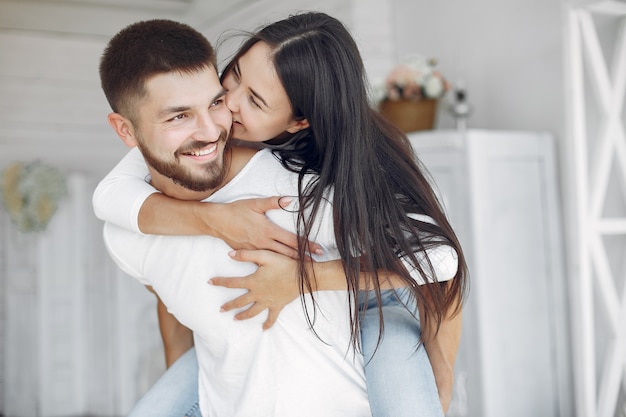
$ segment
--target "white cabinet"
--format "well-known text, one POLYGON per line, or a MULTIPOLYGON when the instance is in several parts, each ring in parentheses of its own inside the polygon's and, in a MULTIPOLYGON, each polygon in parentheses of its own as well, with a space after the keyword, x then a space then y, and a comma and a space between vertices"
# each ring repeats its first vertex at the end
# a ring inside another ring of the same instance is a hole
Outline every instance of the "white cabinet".
POLYGON ((559 199, 552 137, 543 133, 470 130, 464 133, 453 131, 416 132, 408 135, 416 153, 434 179, 449 217, 458 234, 467 257, 470 270, 470 294, 464 310, 464 328, 457 366, 455 393, 449 416, 491 417, 572 416, 572 405, 568 321, 565 313, 567 309, 559 199))

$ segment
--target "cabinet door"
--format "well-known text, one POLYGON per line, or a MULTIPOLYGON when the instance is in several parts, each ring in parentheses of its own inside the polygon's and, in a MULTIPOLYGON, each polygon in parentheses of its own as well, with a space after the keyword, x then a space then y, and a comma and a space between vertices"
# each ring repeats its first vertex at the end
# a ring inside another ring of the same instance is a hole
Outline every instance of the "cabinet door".
POLYGON ((569 415, 567 408, 570 377, 567 372, 569 338, 565 316, 566 293, 564 289, 563 252, 552 138, 546 134, 490 132, 467 137, 468 161, 472 207, 474 290, 481 349, 485 416, 569 415))
MULTIPOLYGON (((467 260, 471 265, 472 251, 471 241, 472 237, 470 208, 469 181, 467 174, 466 148, 464 138, 455 132, 439 132, 425 132, 411 135, 410 139, 417 158, 421 161, 431 177, 431 182, 462 245, 467 260)), ((475 316, 476 312, 475 299, 471 295, 466 301, 463 314, 463 332, 455 367, 455 383, 452 401, 447 416, 452 417, 482 416, 482 388, 480 359, 475 316)), ((470 295, 472 290, 472 275, 470 270, 470 295)))
POLYGON ((456 371, 457 377, 456 397, 450 414, 487 417, 506 416, 566 416, 570 414, 570 384, 567 322, 565 318, 566 293, 564 287, 562 248, 552 141, 549 136, 535 133, 469 131, 465 136, 451 132, 436 132, 412 136, 412 142, 420 158, 431 172, 446 204, 451 221, 461 240, 470 268, 470 295, 464 310, 464 328, 456 371))

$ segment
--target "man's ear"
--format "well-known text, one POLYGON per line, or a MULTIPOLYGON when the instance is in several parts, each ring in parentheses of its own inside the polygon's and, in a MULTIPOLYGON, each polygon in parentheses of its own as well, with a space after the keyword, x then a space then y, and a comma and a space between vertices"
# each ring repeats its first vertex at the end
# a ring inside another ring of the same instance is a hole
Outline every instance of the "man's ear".
POLYGON ((292 134, 309 127, 309 123, 307 119, 305 118, 304 118, 300 120, 294 120, 286 130, 287 132, 292 133, 292 134))
POLYGON ((127 119, 123 116, 118 113, 110 113, 108 116, 108 121, 110 125, 125 144, 129 147, 133 147, 137 146, 136 135, 132 123, 127 119))

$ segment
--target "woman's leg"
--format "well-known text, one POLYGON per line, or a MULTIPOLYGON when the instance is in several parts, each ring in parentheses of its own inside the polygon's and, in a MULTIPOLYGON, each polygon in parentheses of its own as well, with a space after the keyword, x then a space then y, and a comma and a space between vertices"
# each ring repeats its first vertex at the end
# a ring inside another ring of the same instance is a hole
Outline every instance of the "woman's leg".
MULTIPOLYGON (((418 321, 398 299, 394 290, 385 290, 383 294, 383 308, 384 330, 382 339, 377 347, 379 331, 379 321, 377 303, 374 296, 370 296, 361 329, 361 339, 365 365, 368 395, 373 417, 442 417, 443 415, 433 372, 424 346, 417 347, 421 332, 418 321)), ((398 293, 402 296, 407 292, 399 289, 398 293)), ((410 306, 417 312, 414 302, 410 306)))
POLYGON ((198 407, 198 366, 195 349, 192 348, 175 361, 143 397, 139 400, 130 413, 128 417, 201 417, 198 407))

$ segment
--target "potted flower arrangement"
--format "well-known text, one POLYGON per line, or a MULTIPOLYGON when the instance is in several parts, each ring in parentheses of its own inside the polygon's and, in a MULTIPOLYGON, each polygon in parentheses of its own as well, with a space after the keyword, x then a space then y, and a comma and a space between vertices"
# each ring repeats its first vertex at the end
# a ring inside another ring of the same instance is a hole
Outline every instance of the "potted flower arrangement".
POLYGON ((442 98, 449 89, 449 83, 436 68, 436 59, 426 59, 420 56, 412 56, 396 67, 389 73, 385 80, 374 92, 374 99, 377 103, 381 113, 404 132, 432 129, 434 125, 438 99, 442 98))

